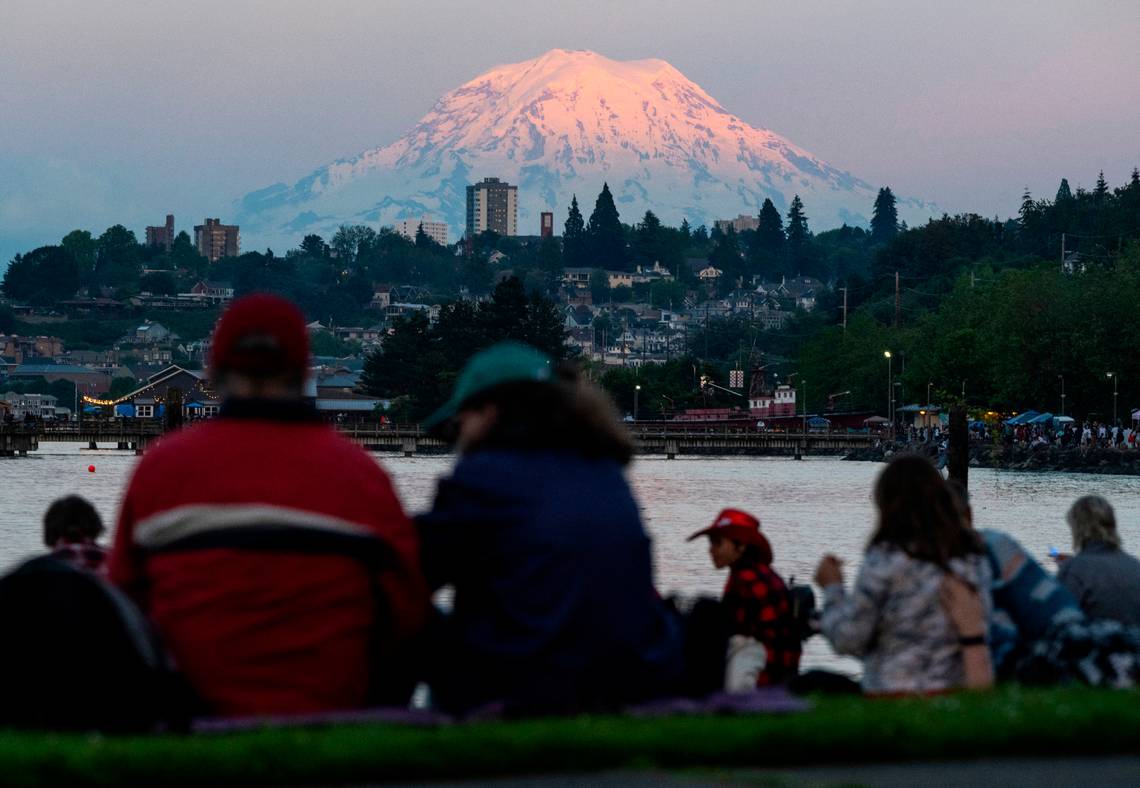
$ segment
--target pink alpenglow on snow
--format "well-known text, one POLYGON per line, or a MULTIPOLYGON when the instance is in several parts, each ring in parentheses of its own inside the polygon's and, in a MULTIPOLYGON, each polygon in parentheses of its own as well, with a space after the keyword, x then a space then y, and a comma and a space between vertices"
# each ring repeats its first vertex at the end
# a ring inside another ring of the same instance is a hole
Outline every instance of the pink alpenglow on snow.
MULTIPOLYGON (((745 123, 663 59, 616 61, 593 52, 555 49, 533 60, 496 67, 444 95, 414 127, 397 141, 323 167, 291 186, 277 184, 244 197, 238 222, 263 236, 286 227, 290 239, 309 231, 331 235, 340 223, 378 222, 387 224, 428 210, 458 229, 464 224, 465 186, 490 175, 519 186, 519 227, 536 225, 541 211, 552 210, 560 226, 573 193, 587 207, 607 181, 625 221, 637 221, 647 208, 669 223, 712 224, 713 218, 757 212, 767 197, 783 212, 799 193, 816 230, 867 221, 878 187, 825 162, 774 132, 745 123)), ((911 222, 930 216, 934 206, 905 198, 899 201, 900 217, 911 222)))

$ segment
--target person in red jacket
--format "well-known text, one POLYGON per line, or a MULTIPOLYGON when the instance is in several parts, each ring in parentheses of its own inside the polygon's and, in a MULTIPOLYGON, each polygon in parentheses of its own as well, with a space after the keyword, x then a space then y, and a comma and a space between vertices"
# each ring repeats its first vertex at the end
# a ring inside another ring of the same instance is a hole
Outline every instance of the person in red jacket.
POLYGON ((786 682, 797 676, 802 646, 794 633, 788 588, 784 581, 771 567, 773 555, 769 542, 760 529, 760 520, 747 512, 729 508, 719 513, 711 525, 689 536, 689 541, 708 535, 710 558, 717 569, 730 569, 723 596, 722 604, 730 635, 743 637, 758 642, 764 649, 763 665, 756 677, 756 686, 767 686, 786 682))
POLYGON ((211 349, 211 382, 224 401, 219 416, 161 440, 139 461, 123 502, 109 565, 109 577, 142 605, 208 715, 235 716, 323 712, 394 701, 393 688, 407 689, 400 675, 393 675, 399 650, 422 626, 428 606, 427 588, 420 569, 418 538, 379 463, 320 421, 313 405, 302 397, 308 361, 308 340, 303 318, 295 306, 275 296, 253 295, 234 302, 219 321, 211 349))

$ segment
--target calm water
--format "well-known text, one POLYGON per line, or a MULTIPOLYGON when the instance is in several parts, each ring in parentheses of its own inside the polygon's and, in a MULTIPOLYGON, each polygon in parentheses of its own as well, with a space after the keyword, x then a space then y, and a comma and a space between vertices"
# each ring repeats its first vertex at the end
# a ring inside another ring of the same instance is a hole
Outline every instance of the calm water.
MULTIPOLYGON (((668 460, 637 459, 629 474, 654 544, 658 584, 662 591, 719 593, 724 577, 709 562, 704 541, 686 543, 686 536, 709 523, 722 506, 734 505, 757 513, 773 546, 776 568, 781 574, 807 580, 823 552, 833 552, 849 561, 848 579, 852 578, 874 517, 869 494, 880 465, 814 458, 799 462, 778 458, 699 458, 668 460)), ((971 469, 971 493, 978 525, 1008 531, 1052 568, 1046 557, 1049 546, 1069 549, 1064 513, 1073 499, 1088 492, 1104 495, 1114 504, 1126 546, 1135 553, 1140 543, 1140 478, 1057 473, 1039 474, 971 469)), ((91 499, 110 525, 117 515, 119 499, 137 458, 129 453, 79 451, 80 445, 45 444, 42 451, 26 458, 0 459, 0 570, 40 549, 40 517, 51 499, 73 492, 91 499)), ((384 457, 379 460, 392 476, 409 513, 428 507, 437 478, 449 470, 453 459, 384 457)), ((818 637, 810 641, 804 664, 853 669, 854 663, 836 658, 818 637)))

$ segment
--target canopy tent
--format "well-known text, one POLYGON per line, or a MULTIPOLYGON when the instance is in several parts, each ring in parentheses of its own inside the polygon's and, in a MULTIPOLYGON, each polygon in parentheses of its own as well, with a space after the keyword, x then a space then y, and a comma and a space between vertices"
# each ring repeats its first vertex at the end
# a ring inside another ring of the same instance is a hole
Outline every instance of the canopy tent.
POLYGON ((863 421, 864 424, 870 425, 874 425, 889 424, 890 420, 886 418, 878 416, 874 416, 868 418, 863 421))
POLYGON ((1132 421, 1140 421, 1140 409, 1136 409, 1138 410, 1133 410, 1131 415, 1132 421))
POLYGON ((1051 423, 1054 417, 1051 413, 1047 412, 1038 415, 1024 423, 1029 424, 1042 424, 1051 423))
POLYGON ((904 406, 900 406, 896 411, 907 414, 920 414, 924 413, 935 414, 941 412, 941 408, 936 405, 926 404, 928 405, 914 404, 909 404, 904 406))
POLYGON ((1019 425, 1028 423, 1032 419, 1040 415, 1040 413, 1034 410, 1030 410, 1019 414, 1005 421, 1006 425, 1019 425))
POLYGON ((1067 416, 1058 416, 1054 417, 1054 423, 1067 424, 1074 423, 1074 418, 1067 416))
POLYGON ((828 427, 832 423, 828 419, 818 416, 813 416, 807 420, 807 424, 811 427, 828 427))

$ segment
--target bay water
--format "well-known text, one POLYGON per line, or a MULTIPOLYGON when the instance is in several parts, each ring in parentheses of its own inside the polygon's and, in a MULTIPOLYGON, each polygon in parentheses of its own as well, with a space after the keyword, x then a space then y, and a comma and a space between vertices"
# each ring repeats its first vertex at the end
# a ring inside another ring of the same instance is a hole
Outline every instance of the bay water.
MULTIPOLYGON (((658 586, 662 593, 719 594, 726 576, 709 562, 706 541, 686 542, 687 535, 709 524, 720 509, 732 505, 757 514, 773 547, 775 568, 783 577, 808 582, 821 555, 832 552, 845 560, 848 583, 852 580, 875 520, 870 491, 882 465, 825 458, 797 461, 785 458, 636 458, 628 474, 653 544, 658 586)), ((1140 545, 1140 477, 970 469, 970 491, 978 527, 998 528, 1014 536, 1049 569, 1056 569, 1048 554, 1050 546, 1067 552, 1071 547, 1064 513, 1075 498, 1095 492, 1113 502, 1126 549, 1135 552, 1140 545)), ((0 572, 41 550, 42 515, 51 500, 73 492, 91 499, 112 530, 119 504, 137 457, 127 452, 81 450, 81 444, 48 444, 27 457, 0 459, 0 572)), ((428 509, 438 478, 448 472, 455 458, 376 456, 392 478, 409 514, 428 509)), ((856 672, 857 662, 836 657, 820 637, 809 640, 803 665, 856 672)))

